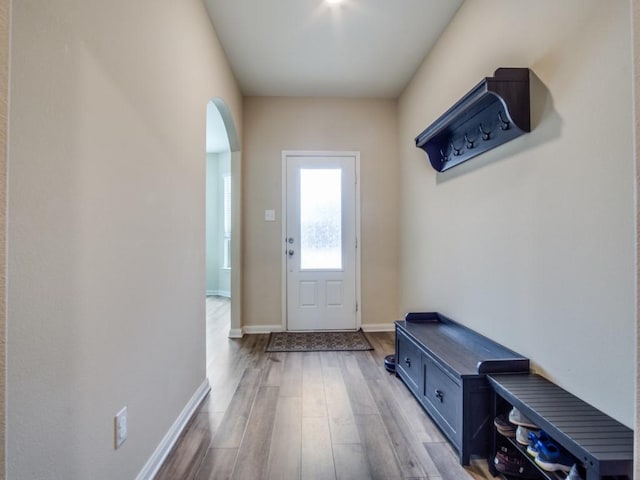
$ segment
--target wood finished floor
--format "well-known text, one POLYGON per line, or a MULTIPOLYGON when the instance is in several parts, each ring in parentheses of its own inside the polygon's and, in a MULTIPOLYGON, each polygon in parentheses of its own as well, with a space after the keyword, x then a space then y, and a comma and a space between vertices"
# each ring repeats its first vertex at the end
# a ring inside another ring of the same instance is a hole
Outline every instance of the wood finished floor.
POLYGON ((483 460, 474 461, 470 467, 461 468, 452 449, 400 380, 383 369, 383 357, 394 352, 394 336, 392 332, 366 334, 375 350, 363 352, 264 353, 268 335, 246 335, 241 339, 228 339, 229 301, 211 296, 207 301, 207 371, 212 390, 199 408, 158 474, 155 480, 292 479, 314 480, 335 479, 426 479, 437 480, 492 479, 483 460))

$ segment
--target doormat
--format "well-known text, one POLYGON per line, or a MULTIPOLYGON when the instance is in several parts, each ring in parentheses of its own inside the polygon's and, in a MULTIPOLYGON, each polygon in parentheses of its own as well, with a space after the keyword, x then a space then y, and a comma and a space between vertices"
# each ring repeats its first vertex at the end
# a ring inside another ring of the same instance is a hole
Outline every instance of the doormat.
POLYGON ((272 332, 265 350, 267 352, 295 352, 318 351, 360 351, 373 350, 373 348, 366 338, 362 330, 352 332, 272 332))

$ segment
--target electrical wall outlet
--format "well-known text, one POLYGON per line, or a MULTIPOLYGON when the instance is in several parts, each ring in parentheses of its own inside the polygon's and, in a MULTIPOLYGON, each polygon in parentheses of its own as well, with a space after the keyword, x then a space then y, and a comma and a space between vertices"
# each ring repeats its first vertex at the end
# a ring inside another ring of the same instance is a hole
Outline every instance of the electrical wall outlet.
POLYGON ((125 405, 116 415, 114 418, 114 448, 117 449, 123 444, 127 437, 127 408, 125 405))
POLYGON ((275 210, 269 209, 267 210, 265 210, 265 221, 275 221, 275 210))

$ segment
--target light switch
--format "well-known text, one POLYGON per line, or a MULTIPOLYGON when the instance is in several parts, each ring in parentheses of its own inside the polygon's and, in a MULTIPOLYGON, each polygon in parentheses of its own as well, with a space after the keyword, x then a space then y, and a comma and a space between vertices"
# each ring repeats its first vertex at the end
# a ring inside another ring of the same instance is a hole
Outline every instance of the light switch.
POLYGON ((265 221, 275 221, 275 210, 265 210, 265 221))

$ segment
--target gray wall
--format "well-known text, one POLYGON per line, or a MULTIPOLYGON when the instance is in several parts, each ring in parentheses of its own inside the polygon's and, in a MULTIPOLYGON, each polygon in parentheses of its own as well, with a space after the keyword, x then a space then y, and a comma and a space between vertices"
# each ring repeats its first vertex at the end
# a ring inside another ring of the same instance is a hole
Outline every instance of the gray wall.
POLYGON ((0 206, 0 331, 0 478, 5 473, 6 401, 6 259, 6 225, 7 221, 6 212, 7 154, 8 108, 9 53, 10 49, 10 0, 1 0, 0 5, 0 206))

